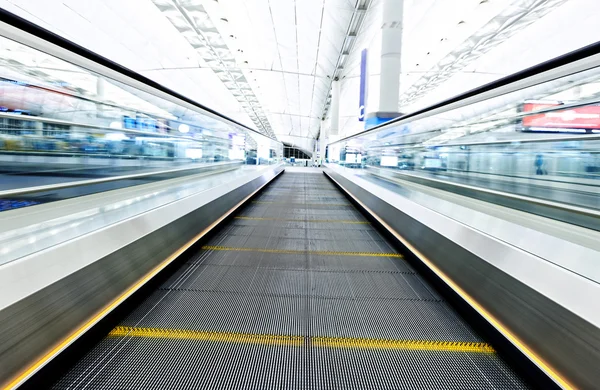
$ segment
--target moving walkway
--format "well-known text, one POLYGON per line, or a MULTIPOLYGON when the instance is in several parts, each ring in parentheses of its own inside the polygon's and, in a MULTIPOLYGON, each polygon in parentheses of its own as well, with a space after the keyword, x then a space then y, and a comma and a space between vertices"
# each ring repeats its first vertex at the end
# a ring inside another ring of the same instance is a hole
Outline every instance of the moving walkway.
POLYGON ((57 389, 103 388, 108 389, 224 388, 255 389, 277 388, 296 389, 339 388, 351 389, 452 388, 503 389, 526 388, 526 384, 496 352, 492 346, 456 312, 436 290, 427 283, 391 244, 322 173, 285 172, 243 207, 228 223, 186 258, 185 263, 146 297, 51 387, 57 389))
MULTIPOLYGON (((370 130, 329 144, 323 170, 288 168, 282 162, 282 144, 39 28, 3 14, 7 21, 0 22, 0 40, 7 47, 40 51, 53 66, 76 65, 84 73, 117 86, 159 109, 187 113, 159 131, 118 129, 108 122, 61 121, 60 126, 87 133, 95 149, 109 139, 121 165, 131 158, 146 162, 146 151, 124 152, 138 137, 157 145, 150 153, 160 153, 162 144, 188 145, 165 159, 120 178, 110 175, 91 182, 52 183, 43 188, 10 188, 12 194, 31 196, 32 203, 0 214, 0 382, 8 388, 186 389, 191 388, 432 388, 593 388, 600 379, 596 364, 600 361, 600 274, 597 270, 598 212, 552 198, 529 199, 508 186, 483 188, 481 183, 513 180, 521 186, 535 180, 537 187, 587 192, 586 197, 598 191, 594 172, 597 134, 583 134, 577 140, 551 135, 512 134, 513 141, 460 141, 475 133, 506 137, 508 124, 515 123, 515 104, 540 94, 553 95, 584 85, 597 85, 600 45, 595 45, 370 130), (402 170, 420 165, 400 163, 398 156, 432 156, 439 162, 435 186, 428 169, 412 182, 402 170), (532 178, 529 160, 543 149, 549 175, 532 178), (444 172, 476 179, 477 186, 446 182, 444 172), (584 155, 586 161, 564 168, 562 155, 584 155), (512 167, 511 179, 489 161, 512 167), (352 169, 340 158, 353 150, 352 169), (36 198, 49 192, 54 194, 47 203, 36 198), (125 185, 89 187, 124 180, 125 185), (503 206, 489 202, 493 199, 505 199, 503 206), (170 174, 191 167, 187 174, 170 174)), ((88 156, 77 155, 75 166, 61 154, 18 151, 30 166, 42 158, 65 169, 80 167, 88 156)), ((516 115, 560 115, 561 110, 599 103, 595 94, 579 102, 516 115)), ((92 103, 120 116, 132 108, 99 100, 92 103)), ((10 131, 10 147, 35 126, 10 131)), ((38 117, 24 121, 56 124, 57 118, 38 117)), ((13 160, 14 151, 3 151, 0 157, 13 160)))

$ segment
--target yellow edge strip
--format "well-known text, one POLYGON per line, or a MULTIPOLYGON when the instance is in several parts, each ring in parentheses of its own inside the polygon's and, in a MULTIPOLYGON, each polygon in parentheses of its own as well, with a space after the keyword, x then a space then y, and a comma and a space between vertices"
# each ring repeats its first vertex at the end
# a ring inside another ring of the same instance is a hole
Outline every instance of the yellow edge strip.
POLYGON ((392 253, 364 252, 327 251, 296 250, 274 249, 248 248, 236 247, 213 246, 207 245, 202 247, 203 250, 224 251, 251 252, 286 254, 309 254, 329 256, 349 256, 372 257, 383 257, 402 258, 402 254, 392 253))
MULTIPOLYGON (((287 190, 282 192, 297 191, 298 191, 298 187, 280 186, 279 186, 271 188, 274 190, 287 190)), ((337 188, 325 187, 310 187, 308 188, 312 190, 323 191, 333 191, 337 192, 337 188)))
MULTIPOLYGON (((245 198, 217 220, 185 244, 179 249, 144 276, 123 293, 67 337, 55 346, 48 352, 14 378, 9 380, 6 385, 3 385, 3 389, 12 389, 18 387, 39 369, 61 352, 73 342, 108 314, 162 270, 193 245, 221 222, 228 217, 255 194, 272 181, 271 179, 245 198)), ((284 172, 283 170, 274 176, 274 178, 284 172)))
POLYGON ((341 220, 315 220, 293 219, 284 219, 274 218, 254 217, 242 216, 238 216, 234 219, 247 220, 273 221, 301 222, 318 223, 330 223, 353 224, 370 224, 370 222, 366 221, 341 220))
POLYGON ((119 326, 112 330, 108 336, 117 337, 134 337, 190 340, 223 342, 253 344, 280 345, 297 346, 303 346, 305 342, 303 336, 267 335, 269 334, 249 334, 185 330, 154 328, 126 327, 119 326))
POLYGON ((311 339, 312 345, 318 347, 341 348, 376 349, 399 350, 416 350, 439 351, 464 352, 493 354, 496 352, 491 345, 481 342, 457 342, 441 341, 419 340, 390 340, 386 339, 350 338, 314 337, 311 339))
POLYGON ((441 270, 430 260, 390 226, 382 219, 331 176, 325 173, 333 181, 346 193, 365 209, 406 247, 414 254, 462 298, 518 348, 531 360, 558 384, 565 389, 577 389, 570 383, 559 373, 524 343, 511 331, 505 326, 448 276, 441 270))
POLYGON ((252 201, 252 203, 259 204, 266 204, 285 205, 289 205, 310 206, 343 206, 352 207, 351 203, 310 203, 290 202, 286 202, 264 201, 252 201))
POLYGON ((358 338, 330 337, 311 337, 288 335, 254 334, 183 330, 175 329, 132 327, 118 326, 109 333, 109 337, 132 337, 174 339, 252 344, 298 346, 308 346, 326 348, 384 349, 391 350, 417 350, 463 352, 492 354, 496 352, 491 345, 481 342, 462 342, 419 340, 405 340, 358 338))

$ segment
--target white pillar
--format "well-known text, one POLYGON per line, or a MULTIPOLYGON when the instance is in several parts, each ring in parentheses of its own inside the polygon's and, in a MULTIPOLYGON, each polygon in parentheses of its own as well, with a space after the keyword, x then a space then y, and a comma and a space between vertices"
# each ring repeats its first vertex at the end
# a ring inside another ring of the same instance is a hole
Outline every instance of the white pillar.
POLYGON ((101 100, 103 99, 105 94, 105 90, 104 79, 101 77, 97 77, 97 81, 96 85, 97 89, 97 97, 101 100))
POLYGON ((403 10, 404 0, 384 0, 383 4, 382 23, 382 44, 381 57, 380 80, 380 91, 379 112, 398 112, 399 108, 399 94, 400 84, 401 62, 402 31, 403 27, 403 10))
POLYGON ((96 99, 100 102, 96 104, 97 112, 97 117, 102 117, 103 115, 104 106, 101 102, 104 102, 105 94, 105 90, 104 79, 98 76, 96 81, 97 81, 96 85, 97 89, 96 99))
POLYGON ((34 126, 36 130, 36 135, 41 136, 43 136, 44 135, 43 130, 43 123, 41 122, 34 122, 34 126))
POLYGON ((321 128, 319 142, 319 157, 321 164, 325 162, 325 152, 327 136, 326 130, 325 121, 321 121, 321 128))
POLYGON ((332 83, 332 95, 330 109, 330 124, 329 135, 338 135, 339 129, 340 102, 340 81, 335 79, 332 83))

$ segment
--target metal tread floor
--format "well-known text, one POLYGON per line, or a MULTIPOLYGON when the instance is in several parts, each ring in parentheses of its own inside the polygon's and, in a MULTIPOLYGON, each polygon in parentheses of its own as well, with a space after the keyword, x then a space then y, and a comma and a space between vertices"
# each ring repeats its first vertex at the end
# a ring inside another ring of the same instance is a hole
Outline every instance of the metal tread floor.
POLYGON ((269 186, 193 257, 131 313, 101 342, 54 384, 55 389, 269 389, 505 389, 526 388, 525 384, 494 351, 414 270, 322 174, 306 173, 286 173, 269 186))

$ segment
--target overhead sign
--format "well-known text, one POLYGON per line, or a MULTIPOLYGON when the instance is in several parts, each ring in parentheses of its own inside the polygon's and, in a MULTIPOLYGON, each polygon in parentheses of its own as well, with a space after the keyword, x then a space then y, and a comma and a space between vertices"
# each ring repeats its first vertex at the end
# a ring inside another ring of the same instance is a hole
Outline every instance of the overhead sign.
POLYGON ((367 49, 363 49, 361 53, 360 76, 360 81, 359 104, 359 118, 358 118, 361 122, 365 120, 365 115, 366 93, 367 71, 367 49))
MULTIPOLYGON (((523 128, 529 130, 549 130, 554 129, 557 131, 563 130, 567 131, 574 130, 595 130, 600 129, 600 106, 596 105, 590 105, 588 106, 578 107, 562 110, 530 115, 523 117, 522 122, 523 128)), ((522 112, 532 112, 546 108, 557 107, 561 105, 559 103, 549 102, 525 102, 522 106, 522 112)))
POLYGON ((149 117, 142 117, 138 116, 135 118, 124 115, 123 118, 123 129, 136 130, 156 131, 158 128, 157 124, 157 120, 149 117))

